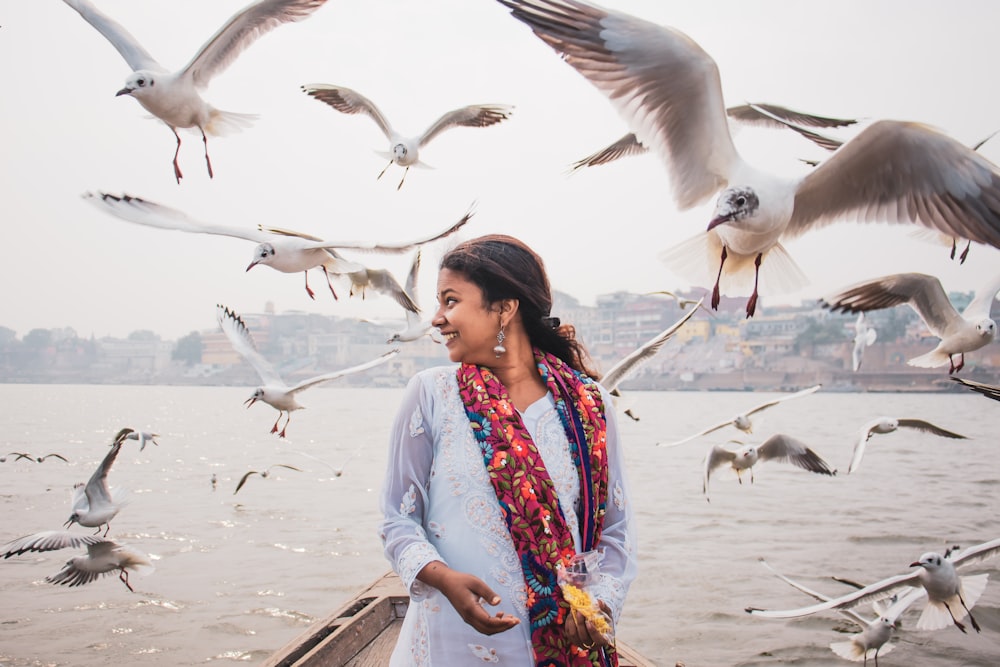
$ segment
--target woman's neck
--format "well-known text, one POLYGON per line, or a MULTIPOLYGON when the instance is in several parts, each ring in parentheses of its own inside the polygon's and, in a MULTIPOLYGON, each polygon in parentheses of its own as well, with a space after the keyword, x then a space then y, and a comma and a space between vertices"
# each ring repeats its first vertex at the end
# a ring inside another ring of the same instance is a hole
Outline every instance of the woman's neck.
POLYGON ((530 354, 528 360, 518 359, 515 363, 494 367, 493 372, 506 388, 508 395, 515 408, 522 411, 541 398, 547 393, 547 388, 535 365, 533 354, 530 354))

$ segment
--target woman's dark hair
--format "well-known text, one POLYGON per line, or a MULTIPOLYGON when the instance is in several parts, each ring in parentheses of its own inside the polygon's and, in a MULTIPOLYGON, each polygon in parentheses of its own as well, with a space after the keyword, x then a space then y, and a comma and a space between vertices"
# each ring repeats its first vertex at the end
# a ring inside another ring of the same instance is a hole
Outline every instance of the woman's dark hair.
POLYGON ((575 369, 595 379, 600 377, 588 367, 589 356, 583 346, 575 338, 575 331, 571 325, 554 326, 550 313, 552 305, 551 287, 541 257, 520 240, 510 236, 495 234, 480 237, 463 242, 451 250, 443 258, 439 267, 460 273, 482 290, 485 307, 502 299, 517 299, 524 328, 532 345, 559 358, 575 369))

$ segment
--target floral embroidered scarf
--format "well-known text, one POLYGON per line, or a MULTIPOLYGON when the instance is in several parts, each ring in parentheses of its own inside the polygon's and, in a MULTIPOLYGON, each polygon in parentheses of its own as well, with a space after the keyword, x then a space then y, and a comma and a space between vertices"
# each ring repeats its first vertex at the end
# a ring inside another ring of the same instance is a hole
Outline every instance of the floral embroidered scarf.
MULTIPOLYGON (((617 655, 606 656, 598 649, 587 651, 566 641, 561 627, 569 608, 558 585, 557 572, 575 553, 573 537, 559 506, 556 490, 538 451, 500 380, 487 368, 463 363, 457 371, 459 391, 520 561, 527 588, 527 600, 536 667, 568 667, 617 664, 617 655)), ((599 385, 550 354, 534 349, 535 359, 540 373, 552 395, 569 442, 571 456, 580 474, 580 498, 579 525, 584 551, 592 550, 600 539, 607 498, 606 420, 599 385)))

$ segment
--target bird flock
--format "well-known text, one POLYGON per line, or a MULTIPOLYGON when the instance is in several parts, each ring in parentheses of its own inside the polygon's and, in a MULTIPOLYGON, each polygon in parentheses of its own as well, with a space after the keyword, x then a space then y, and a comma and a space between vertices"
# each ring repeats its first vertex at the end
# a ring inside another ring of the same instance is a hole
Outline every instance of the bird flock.
MULTIPOLYGON (((622 139, 572 164, 570 170, 596 167, 629 155, 652 152, 666 170, 663 184, 681 211, 715 200, 704 230, 658 255, 666 267, 706 290, 710 308, 717 309, 723 295, 747 297, 745 312, 749 319, 762 307, 760 297, 794 291, 809 281, 783 244, 835 222, 891 223, 931 232, 950 246, 948 261, 964 262, 973 243, 1000 248, 1000 169, 978 151, 925 124, 911 120, 831 118, 765 102, 726 107, 722 93, 722 75, 710 54, 679 30, 582 0, 495 0, 606 98, 630 130, 622 139), (732 139, 732 126, 745 123, 792 131, 830 152, 801 177, 785 178, 759 168, 741 156, 732 139), (864 126, 845 141, 820 132, 864 126)), ((464 230, 474 214, 471 206, 454 222, 409 241, 327 240, 281 227, 260 225, 255 229, 198 221, 178 209, 136 195, 99 190, 82 193, 86 203, 120 220, 166 230, 239 238, 256 244, 246 272, 261 264, 282 273, 302 273, 308 299, 315 299, 308 272, 321 272, 334 302, 340 299, 334 281, 345 281, 348 298, 388 297, 400 306, 406 319, 387 339, 390 346, 436 335, 416 296, 421 249, 464 230), (362 262, 357 255, 412 254, 411 270, 403 286, 389 271, 362 262)), ((256 116, 216 109, 203 97, 211 81, 265 34, 328 9, 326 0, 256 0, 233 15, 180 70, 164 68, 124 27, 87 0, 64 0, 122 56, 129 70, 117 96, 130 97, 169 128, 175 139, 170 178, 182 184, 180 129, 200 134, 207 175, 215 178, 208 139, 251 127, 256 116)), ((1000 551, 1000 540, 988 540, 964 550, 922 554, 909 570, 841 596, 824 595, 777 575, 818 602, 802 609, 779 611, 748 607, 748 613, 765 618, 790 618, 831 610, 852 614, 863 630, 849 641, 830 645, 838 656, 860 661, 886 653, 899 618, 926 597, 917 630, 932 631, 953 625, 963 632, 981 630, 971 611, 986 586, 986 575, 959 576, 955 569, 979 563, 1000 551), (883 601, 872 620, 851 611, 856 605, 883 601)), ((908 361, 914 366, 947 367, 953 380, 989 398, 1000 399, 1000 388, 958 378, 967 355, 994 341, 997 329, 989 314, 1000 287, 1000 273, 985 284, 961 313, 950 301, 938 277, 905 272, 849 285, 821 299, 823 308, 858 315, 853 358, 855 372, 876 336, 864 313, 906 304, 914 309, 940 344, 929 353, 908 361)), ((108 538, 112 521, 127 501, 120 489, 107 486, 109 473, 126 440, 158 445, 156 433, 122 429, 88 482, 75 487, 67 526, 11 540, 4 547, 4 557, 68 548, 88 548, 46 581, 75 587, 114 571, 131 591, 127 573, 152 568, 148 558, 108 538), (68 530, 73 524, 97 530, 92 535, 68 530)), ((396 190, 402 188, 411 167, 428 167, 421 152, 443 132, 462 127, 486 128, 512 119, 514 105, 497 103, 470 104, 444 113, 420 134, 403 135, 371 100, 349 87, 324 83, 297 84, 304 94, 342 114, 368 116, 389 141, 381 178, 393 164, 403 169, 396 190)), ((259 350, 243 316, 211 297, 220 331, 261 380, 245 404, 266 403, 279 413, 269 432, 286 439, 291 413, 303 408, 296 397, 308 388, 389 363, 400 349, 289 385, 259 350)), ((759 462, 782 461, 831 478, 838 472, 806 443, 789 434, 775 433, 754 444, 732 439, 707 449, 701 473, 706 500, 713 471, 729 466, 741 484, 759 462)), ((859 428, 847 474, 856 474, 873 436, 909 429, 957 440, 965 436, 917 417, 877 417, 859 428)), ((653 355, 704 305, 699 301, 679 322, 646 343, 606 374, 610 390, 653 355)), ((677 446, 731 427, 754 437, 751 416, 820 390, 818 385, 756 406, 732 418, 665 445, 677 446)), ((245 472, 233 494, 239 492, 254 475, 267 479, 274 467, 301 473, 297 466, 281 463, 245 472)), ((12 452, 0 459, 40 463, 62 455, 12 452)))

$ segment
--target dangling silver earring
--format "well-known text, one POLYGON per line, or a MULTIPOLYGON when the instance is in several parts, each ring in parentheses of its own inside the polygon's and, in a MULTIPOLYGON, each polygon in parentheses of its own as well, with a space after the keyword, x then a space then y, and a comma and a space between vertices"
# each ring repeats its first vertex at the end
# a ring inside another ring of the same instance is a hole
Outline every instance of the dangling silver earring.
POLYGON ((492 349, 497 359, 499 359, 506 352, 506 348, 502 344, 506 337, 503 329, 503 325, 501 323, 500 329, 497 335, 497 345, 492 349))

